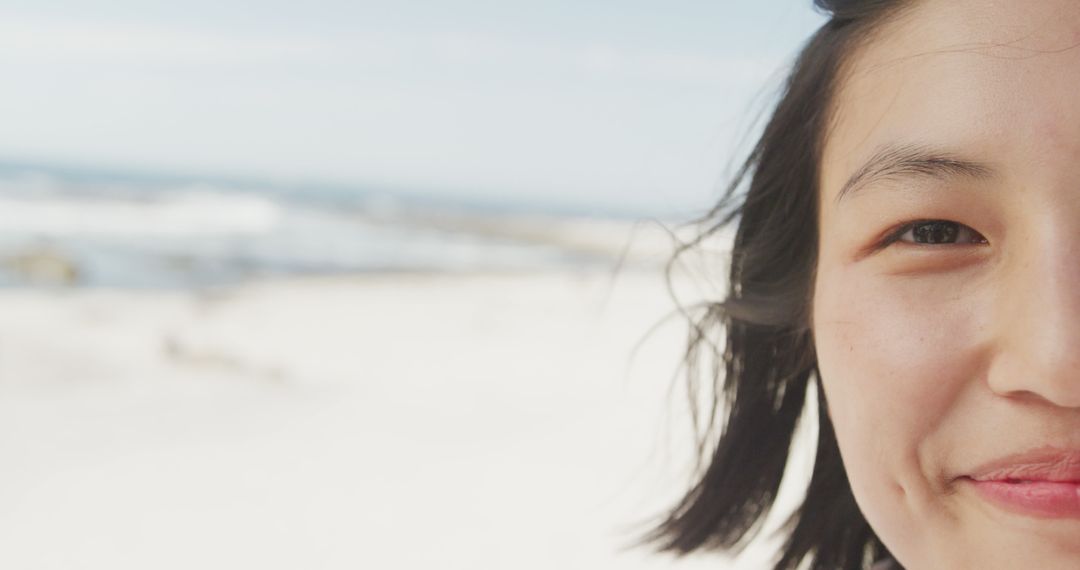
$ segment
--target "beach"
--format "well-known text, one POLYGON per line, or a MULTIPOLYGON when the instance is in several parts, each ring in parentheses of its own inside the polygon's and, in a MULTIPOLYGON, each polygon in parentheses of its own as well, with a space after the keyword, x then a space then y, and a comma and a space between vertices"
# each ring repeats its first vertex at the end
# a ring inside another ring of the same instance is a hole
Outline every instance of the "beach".
POLYGON ((176 183, 28 173, 0 182, 0 567, 27 569, 261 568, 545 569, 762 568, 771 552, 766 540, 733 562, 713 554, 677 560, 637 544, 689 487, 694 473, 693 427, 680 366, 694 306, 722 297, 729 234, 717 235, 668 268, 675 246, 694 237, 695 227, 655 219, 506 210, 306 193, 303 189, 237 188, 225 183, 176 183))
POLYGON ((201 291, 59 290, 4 290, 0 295, 0 513, 0 566, 12 568, 668 568, 756 568, 761 558, 726 567, 713 556, 679 561, 628 547, 676 497, 689 476, 689 428, 682 391, 672 389, 686 328, 674 318, 647 335, 674 307, 657 270, 565 271, 455 274, 388 274, 281 279, 201 291))

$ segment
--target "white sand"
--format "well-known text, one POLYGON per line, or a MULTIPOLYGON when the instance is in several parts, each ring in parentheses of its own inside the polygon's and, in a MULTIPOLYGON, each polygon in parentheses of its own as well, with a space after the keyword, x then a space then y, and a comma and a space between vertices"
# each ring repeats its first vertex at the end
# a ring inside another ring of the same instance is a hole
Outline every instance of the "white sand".
POLYGON ((440 569, 762 568, 760 551, 734 566, 712 556, 676 562, 641 549, 620 552, 649 517, 671 502, 685 484, 687 428, 679 391, 668 401, 668 387, 679 360, 684 329, 677 321, 656 333, 632 358, 632 347, 673 307, 656 272, 625 272, 613 281, 611 274, 389 275, 263 283, 208 294, 106 291, 0 292, 0 569, 312 569, 401 568, 440 569))

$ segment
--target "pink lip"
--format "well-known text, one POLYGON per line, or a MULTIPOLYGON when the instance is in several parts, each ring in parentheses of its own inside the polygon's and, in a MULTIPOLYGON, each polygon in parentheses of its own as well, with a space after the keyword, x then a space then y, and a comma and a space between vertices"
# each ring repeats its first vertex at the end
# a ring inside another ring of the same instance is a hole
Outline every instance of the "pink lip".
POLYGON ((1080 518, 1080 450, 1068 451, 1042 449, 1006 457, 987 463, 961 479, 972 485, 984 499, 1010 511, 1025 515, 1047 518, 1080 518))

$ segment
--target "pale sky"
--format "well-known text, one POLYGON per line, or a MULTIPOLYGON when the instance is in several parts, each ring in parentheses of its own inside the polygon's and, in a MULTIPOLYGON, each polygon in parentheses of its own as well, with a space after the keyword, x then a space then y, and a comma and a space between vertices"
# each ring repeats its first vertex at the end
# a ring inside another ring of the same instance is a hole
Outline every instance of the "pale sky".
POLYGON ((664 210, 700 208, 710 197, 740 135, 780 80, 778 73, 822 19, 805 0, 709 0, 664 2, 632 0, 444 0, 317 0, 313 1, 159 0, 76 1, 6 0, 0 8, 0 160, 38 161, 98 167, 392 187, 440 197, 664 210))

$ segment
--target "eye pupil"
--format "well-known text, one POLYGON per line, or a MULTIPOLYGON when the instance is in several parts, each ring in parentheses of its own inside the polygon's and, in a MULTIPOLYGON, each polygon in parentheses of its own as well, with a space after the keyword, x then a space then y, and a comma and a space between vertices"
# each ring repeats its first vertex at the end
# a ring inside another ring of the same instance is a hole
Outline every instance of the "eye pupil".
POLYGON ((912 227, 914 241, 918 243, 926 243, 930 244, 943 243, 954 243, 959 231, 959 224, 954 222, 942 221, 929 221, 916 224, 912 227))

